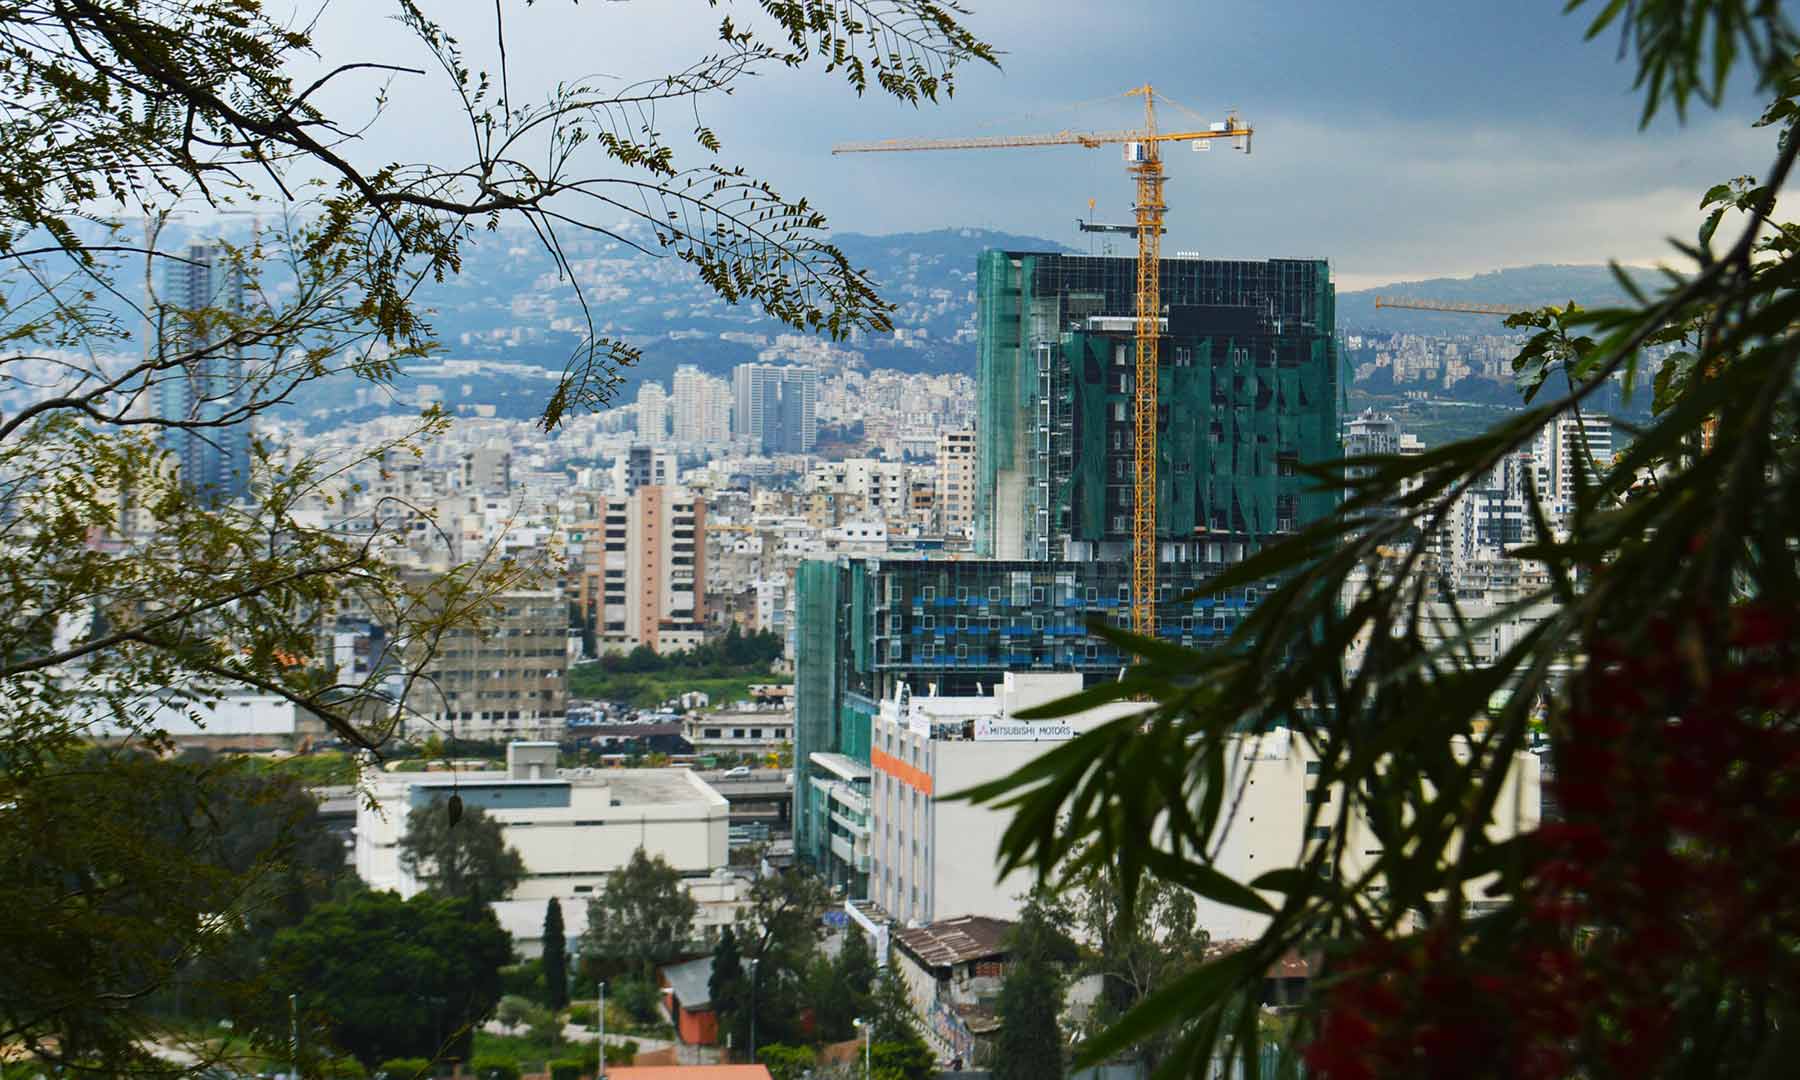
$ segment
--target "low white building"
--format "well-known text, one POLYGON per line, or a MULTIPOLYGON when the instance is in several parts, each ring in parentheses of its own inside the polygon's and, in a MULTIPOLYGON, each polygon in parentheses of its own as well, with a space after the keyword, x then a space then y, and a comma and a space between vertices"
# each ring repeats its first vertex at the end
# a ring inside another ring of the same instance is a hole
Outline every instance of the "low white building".
MULTIPOLYGON (((1147 707, 1141 703, 1116 702, 1065 719, 1022 722, 1017 713, 1080 690, 1080 674, 1008 674, 995 694, 983 697, 890 699, 874 720, 868 834, 870 899, 903 925, 918 926, 969 914, 1016 920, 1031 879, 1023 870, 995 880, 996 853, 1011 812, 941 798, 1009 774, 1059 742, 1147 707)), ((1227 759, 1227 808, 1214 841, 1214 866, 1237 881, 1249 881, 1269 870, 1298 865, 1310 845, 1333 842, 1334 803, 1342 793, 1318 784, 1319 762, 1304 739, 1285 728, 1237 738, 1227 759), (1305 819, 1313 802, 1324 804, 1309 836, 1305 819)), ((1533 754, 1519 753, 1489 830, 1499 838, 1537 828, 1541 813, 1541 762, 1533 754)), ((1198 918, 1215 940, 1250 939, 1260 934, 1268 920, 1254 913, 1198 897, 1198 918)), ((1380 856, 1379 844, 1361 821, 1352 821, 1345 845, 1345 874, 1354 876, 1380 856)), ((1480 901, 1482 881, 1466 887, 1465 900, 1480 901)))
POLYGON ((514 743, 509 746, 507 772, 378 773, 370 782, 369 798, 357 812, 355 862, 358 875, 374 889, 393 889, 408 897, 422 888, 401 864, 399 846, 410 810, 457 793, 467 807, 481 809, 501 823, 505 841, 520 853, 527 873, 512 899, 584 898, 597 890, 609 873, 626 864, 638 848, 665 860, 688 878, 703 879, 727 864, 728 802, 699 776, 686 769, 557 769, 555 743, 514 743))
POLYGON ((993 869, 1001 836, 1011 819, 1008 812, 938 798, 1003 776, 1030 762, 1050 745, 1144 706, 1118 702, 1069 719, 1031 722, 1014 719, 1018 713, 1080 691, 1083 677, 1078 673, 1007 673, 994 694, 980 697, 912 697, 904 693, 885 701, 873 721, 868 830, 870 899, 903 924, 916 926, 967 914, 1016 919, 1021 897, 1030 887, 1029 875, 1020 871, 998 879, 993 869))
POLYGON ((733 752, 770 752, 793 740, 793 711, 789 708, 775 710, 757 709, 726 709, 712 712, 690 713, 684 721, 684 735, 698 753, 733 752))

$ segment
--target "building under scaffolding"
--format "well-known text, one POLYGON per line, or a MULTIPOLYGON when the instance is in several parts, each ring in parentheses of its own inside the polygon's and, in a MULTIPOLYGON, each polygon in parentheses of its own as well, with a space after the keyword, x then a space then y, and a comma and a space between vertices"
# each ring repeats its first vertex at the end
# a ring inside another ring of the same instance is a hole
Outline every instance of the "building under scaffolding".
MULTIPOLYGON (((1332 288, 1326 263, 1312 260, 1226 261, 1175 258, 1162 262, 1163 340, 1160 351, 1157 465, 1159 562, 1232 561, 1217 549, 1222 542, 1254 543, 1330 511, 1335 496, 1295 473, 1295 463, 1336 456, 1339 387, 1332 288)), ((976 508, 976 551, 1000 558, 1114 560, 1130 556, 1132 501, 1135 261, 1120 258, 987 251, 979 264, 979 412, 976 508)))
MULTIPOLYGON (((1007 671, 1079 670, 1091 680, 1116 677, 1129 658, 1086 630, 1092 620, 1130 628, 1134 259, 989 251, 979 261, 979 387, 975 559, 850 559, 802 564, 797 580, 795 849, 856 896, 867 894, 871 718, 903 683, 914 694, 971 694, 990 690, 1007 671)), ((1269 587, 1202 592, 1205 582, 1267 541, 1329 513, 1339 495, 1298 474, 1296 466, 1338 457, 1338 359, 1333 335, 1334 293, 1322 261, 1232 262, 1177 258, 1162 262, 1166 337, 1160 350, 1157 637, 1197 648, 1223 643, 1269 587)))

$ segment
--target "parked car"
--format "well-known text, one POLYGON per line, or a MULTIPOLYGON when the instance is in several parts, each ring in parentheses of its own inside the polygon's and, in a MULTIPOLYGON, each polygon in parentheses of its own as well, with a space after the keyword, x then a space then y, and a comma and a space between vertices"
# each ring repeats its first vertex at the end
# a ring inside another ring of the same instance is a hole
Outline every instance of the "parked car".
POLYGON ((747 766, 740 765, 732 768, 726 771, 722 774, 722 779, 743 778, 748 778, 751 774, 751 769, 747 766))

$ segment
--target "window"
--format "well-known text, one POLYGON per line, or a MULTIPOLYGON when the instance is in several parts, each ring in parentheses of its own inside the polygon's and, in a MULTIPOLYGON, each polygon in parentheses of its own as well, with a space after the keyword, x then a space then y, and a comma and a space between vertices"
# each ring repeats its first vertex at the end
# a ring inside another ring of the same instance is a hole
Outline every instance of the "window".
POLYGON ((722 728, 707 728, 703 730, 703 737, 710 739, 717 739, 722 737, 722 728))
POLYGON ((1306 763, 1305 772, 1306 776, 1316 776, 1320 775, 1322 768, 1322 762, 1318 761, 1310 761, 1306 763))
POLYGON ((1329 841, 1331 834, 1331 828, 1328 826, 1313 826, 1309 831, 1309 838, 1314 841, 1323 842, 1329 841))

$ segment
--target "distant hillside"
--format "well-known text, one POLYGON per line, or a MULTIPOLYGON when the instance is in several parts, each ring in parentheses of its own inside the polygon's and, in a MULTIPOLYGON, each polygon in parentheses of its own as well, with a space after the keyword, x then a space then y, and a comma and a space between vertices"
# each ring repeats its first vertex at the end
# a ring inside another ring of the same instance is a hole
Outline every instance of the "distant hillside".
MULTIPOLYGON (((1436 300, 1513 305, 1523 309, 1573 301, 1587 308, 1625 304, 1628 299, 1608 267, 1595 265, 1539 265, 1494 271, 1467 278, 1441 278, 1395 283, 1373 289, 1339 293, 1337 308, 1339 324, 1348 330, 1387 333, 1445 334, 1502 332, 1503 317, 1428 312, 1374 307, 1376 295, 1436 300)), ((1648 271, 1633 267, 1633 280, 1648 285, 1648 271)))

